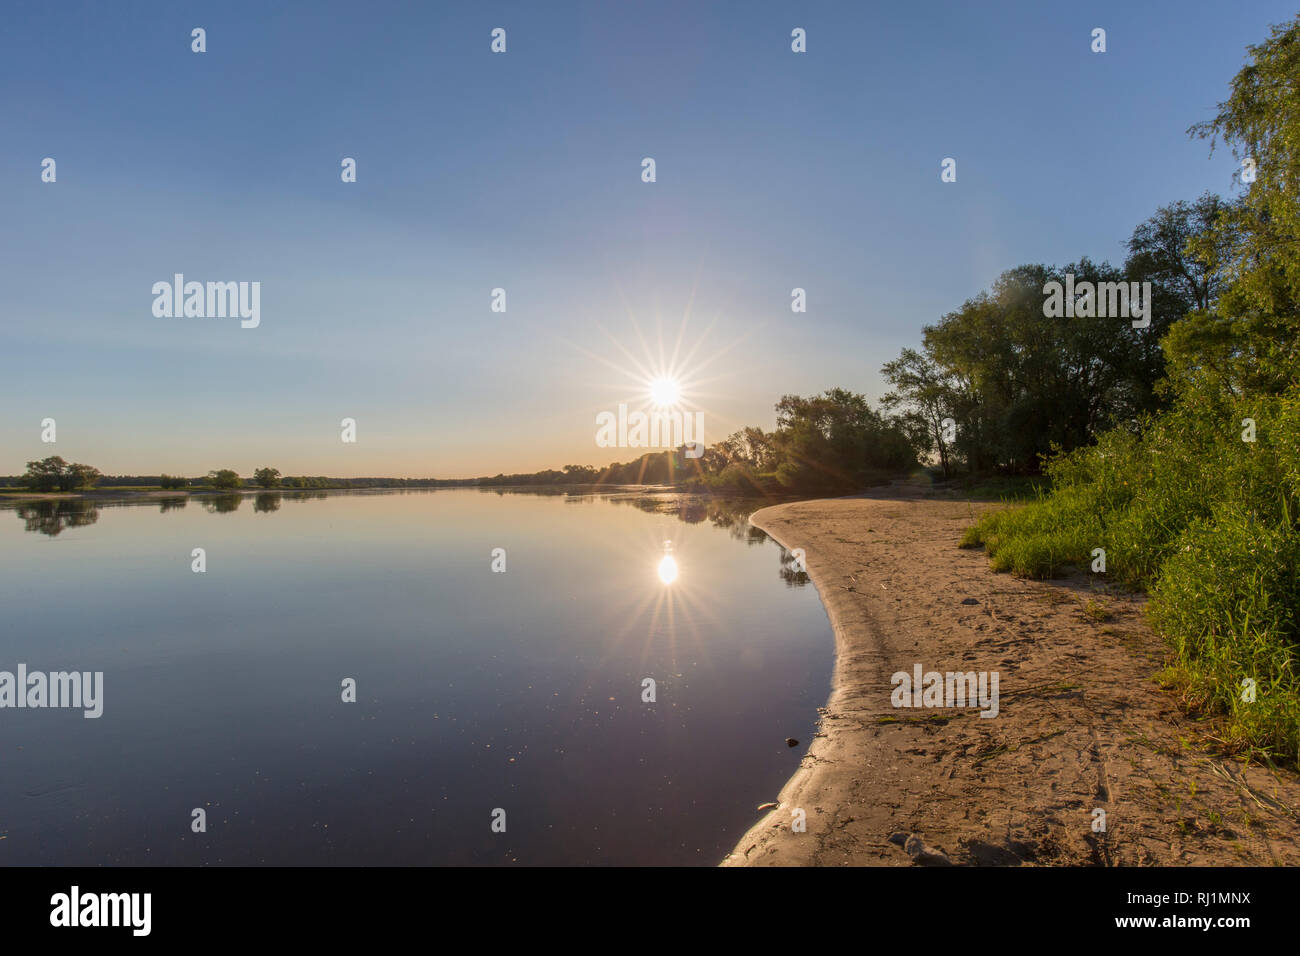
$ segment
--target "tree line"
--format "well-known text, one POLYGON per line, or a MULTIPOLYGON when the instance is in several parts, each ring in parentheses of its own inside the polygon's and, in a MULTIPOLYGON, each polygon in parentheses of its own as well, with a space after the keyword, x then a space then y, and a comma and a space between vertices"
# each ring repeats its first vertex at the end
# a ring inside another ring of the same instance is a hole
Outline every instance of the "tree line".
POLYGON ((1193 311, 1215 309, 1225 282, 1225 250, 1234 240, 1233 218, 1239 204, 1208 193, 1193 201, 1179 201, 1163 206, 1133 230, 1121 268, 1083 258, 1066 266, 1023 265, 1004 271, 991 286, 923 330, 921 348, 905 350, 881 370, 893 390, 883 397, 882 406, 894 412, 922 455, 935 461, 946 476, 960 472, 1038 474, 1046 457, 1089 445, 1110 428, 1137 429, 1142 418, 1169 406, 1170 396, 1161 383, 1167 376, 1168 350, 1160 346, 1174 324, 1193 311), (1136 328, 1128 316, 1098 315, 1094 302, 1080 296, 1072 318, 1044 316, 1051 283, 1066 284, 1068 275, 1076 288, 1088 282, 1089 296, 1104 283, 1149 283, 1148 327, 1136 328))

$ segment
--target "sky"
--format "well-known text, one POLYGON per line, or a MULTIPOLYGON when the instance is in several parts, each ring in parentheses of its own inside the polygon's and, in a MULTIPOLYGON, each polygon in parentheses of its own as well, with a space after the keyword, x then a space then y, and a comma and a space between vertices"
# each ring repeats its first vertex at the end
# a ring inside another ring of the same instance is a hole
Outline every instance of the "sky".
POLYGON ((301 3, 47 3, 8 9, 0 53, 0 474, 20 474, 27 460, 57 454, 113 474, 202 474, 217 468, 335 476, 463 477, 635 459, 645 449, 597 447, 596 415, 645 402, 646 376, 670 371, 681 381, 684 409, 703 411, 706 445, 749 423, 771 428, 778 398, 843 386, 877 400, 887 389, 879 370, 934 322, 1020 263, 1122 262, 1128 235, 1159 206, 1210 190, 1230 195, 1235 159, 1185 131, 1213 114, 1253 44, 1297 11, 1283 2, 1022 2, 893 4, 694 1, 677 3, 301 3), (189 281, 260 282, 260 325, 243 329, 238 318, 155 317, 153 286, 179 272, 189 281), (943 159, 957 160, 957 181, 940 182, 943 159), (1106 29, 1106 53, 1091 52, 1093 28, 1106 29), (807 312, 791 312, 793 288, 806 290, 807 312), (191 51, 193 28, 206 30, 206 53, 191 51), (806 53, 791 51, 793 28, 806 30, 806 53), (356 182, 341 181, 343 158, 356 159, 356 182), (356 442, 342 441, 342 419, 356 421, 356 442), (56 182, 41 181, 44 158, 55 159, 56 182), (44 419, 56 420, 56 442, 41 441, 44 419), (506 52, 491 52, 496 27, 506 30, 506 52), (656 182, 642 181, 643 158, 654 158, 656 182), (505 312, 491 310, 495 288, 505 289, 505 312))

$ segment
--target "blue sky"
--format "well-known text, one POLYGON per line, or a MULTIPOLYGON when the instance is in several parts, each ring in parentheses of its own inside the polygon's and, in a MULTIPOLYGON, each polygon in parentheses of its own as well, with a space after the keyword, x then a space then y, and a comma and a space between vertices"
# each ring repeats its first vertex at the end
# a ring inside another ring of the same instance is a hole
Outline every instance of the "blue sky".
POLYGON ((779 395, 843 386, 879 397, 881 368, 929 324, 1021 262, 1121 261, 1130 230, 1163 203, 1231 189, 1232 157, 1185 133, 1223 99, 1249 45, 1295 15, 1294 6, 1261 0, 1239 7, 1207 2, 915 4, 807 3, 312 3, 274 11, 264 4, 42 4, 10 9, 0 44, 0 323, 0 474, 21 472, 24 461, 54 453, 120 474, 278 466, 285 474, 463 476, 635 458, 636 450, 595 447, 595 414, 641 395, 623 350, 658 361, 658 335, 708 363, 683 381, 689 403, 706 411, 706 441, 749 423, 770 427, 779 395), (241 330, 238 320, 153 317, 151 286, 180 272, 194 280, 262 282, 261 327, 241 330), (341 418, 357 419, 358 443, 339 441, 341 418), (790 289, 807 289, 808 313, 790 312, 790 289), (940 183, 942 158, 958 160, 958 182, 940 183), (808 53, 790 52, 792 28, 807 29, 808 53), (358 182, 340 182, 342 157, 357 159, 358 182), (1108 52, 1090 53, 1090 31, 1106 28, 1108 52), (507 53, 490 53, 492 28, 507 29, 507 53), (492 288, 506 288, 508 312, 489 311, 492 288), (58 421, 56 445, 39 441, 44 417, 58 421), (207 30, 207 53, 191 53, 191 28, 207 30), (42 158, 57 160, 57 183, 40 182, 42 158), (657 183, 640 181, 644 156, 656 158, 657 183))

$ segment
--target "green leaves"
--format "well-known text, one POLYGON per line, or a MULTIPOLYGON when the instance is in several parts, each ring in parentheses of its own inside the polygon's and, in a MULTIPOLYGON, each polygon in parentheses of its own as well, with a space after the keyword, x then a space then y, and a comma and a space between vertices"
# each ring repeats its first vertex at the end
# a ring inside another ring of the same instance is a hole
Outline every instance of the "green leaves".
POLYGON ((40 492, 84 490, 93 487, 102 476, 95 467, 77 463, 68 463, 59 456, 52 456, 40 461, 27 461, 27 470, 22 480, 24 485, 31 490, 40 492))

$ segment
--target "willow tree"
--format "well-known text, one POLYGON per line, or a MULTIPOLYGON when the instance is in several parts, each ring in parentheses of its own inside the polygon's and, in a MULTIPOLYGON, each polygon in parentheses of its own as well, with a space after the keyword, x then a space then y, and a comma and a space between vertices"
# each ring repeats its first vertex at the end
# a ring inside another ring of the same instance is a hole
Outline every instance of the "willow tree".
POLYGON ((1246 192, 1218 216, 1216 228, 1195 246, 1204 257, 1215 255, 1225 258, 1224 290, 1216 306, 1199 310, 1172 330, 1166 344, 1173 388, 1185 395, 1200 390, 1212 393, 1199 398, 1236 398, 1249 393, 1281 394, 1300 380, 1300 203, 1300 18, 1273 27, 1268 41, 1247 48, 1252 60, 1233 78, 1228 99, 1219 104, 1215 118, 1192 126, 1188 132, 1211 141, 1211 152, 1222 141, 1240 162, 1236 177, 1246 192))

